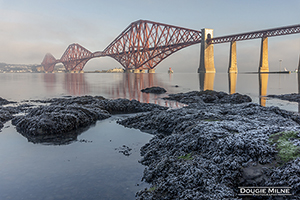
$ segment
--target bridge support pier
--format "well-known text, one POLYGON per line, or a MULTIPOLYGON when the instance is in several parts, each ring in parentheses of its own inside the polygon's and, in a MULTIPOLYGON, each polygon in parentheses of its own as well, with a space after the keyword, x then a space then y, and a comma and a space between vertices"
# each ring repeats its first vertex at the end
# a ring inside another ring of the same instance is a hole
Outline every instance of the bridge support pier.
POLYGON ((148 73, 155 73, 155 69, 150 69, 149 68, 148 73))
POLYGON ((261 50, 260 59, 259 72, 258 70, 259 74, 261 72, 269 72, 268 57, 268 39, 267 37, 263 37, 261 41, 261 50))
POLYGON ((204 72, 207 73, 215 73, 214 60, 214 49, 213 44, 211 44, 207 43, 207 39, 213 38, 213 29, 202 29, 201 49, 200 50, 200 64, 198 69, 198 73, 204 72))
POLYGON ((236 41, 231 41, 230 46, 230 53, 229 64, 228 73, 236 73, 238 72, 237 67, 236 49, 236 41))
POLYGON ((134 68, 133 73, 140 73, 140 69, 135 69, 134 68))

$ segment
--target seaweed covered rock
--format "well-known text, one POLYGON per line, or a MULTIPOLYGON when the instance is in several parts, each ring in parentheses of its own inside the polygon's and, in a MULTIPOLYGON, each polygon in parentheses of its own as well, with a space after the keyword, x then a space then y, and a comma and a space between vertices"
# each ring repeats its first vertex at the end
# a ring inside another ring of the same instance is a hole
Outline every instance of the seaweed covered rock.
POLYGON ((10 120, 14 117, 12 116, 18 112, 16 108, 10 107, 0 107, 0 129, 3 128, 3 124, 9 120, 10 120))
POLYGON ((236 104, 248 102, 251 102, 252 100, 249 96, 236 93, 230 95, 224 92, 220 92, 208 90, 204 91, 194 91, 185 93, 171 94, 170 93, 169 97, 165 97, 164 99, 173 100, 183 103, 189 104, 194 103, 198 104, 209 103, 229 103, 236 104))
POLYGON ((112 100, 103 98, 102 96, 80 96, 82 97, 60 98, 55 98, 48 100, 41 101, 39 100, 36 102, 49 103, 51 104, 49 105, 60 105, 65 106, 76 103, 76 104, 85 106, 86 105, 94 105, 101 108, 102 109, 107 111, 112 114, 121 114, 130 113, 145 112, 155 110, 165 110, 169 108, 161 106, 154 104, 142 103, 136 100, 121 99, 121 98, 112 100))
POLYGON ((157 87, 153 86, 155 87, 146 88, 141 90, 141 92, 147 93, 162 94, 167 92, 164 88, 158 87, 157 87))
POLYGON ((3 124, 9 120, 12 119, 14 114, 18 113, 18 108, 14 107, 3 107, 3 105, 12 104, 10 103, 14 103, 16 102, 9 101, 0 97, 0 129, 3 128, 4 125, 3 124))
MULTIPOLYGON (((51 142, 51 136, 63 135, 76 130, 83 127, 87 127, 98 120, 105 119, 111 116, 107 111, 103 110, 98 107, 93 106, 84 106, 76 104, 70 104, 72 105, 63 106, 59 105, 41 106, 31 109, 27 115, 21 116, 17 116, 12 120, 12 124, 16 126, 18 132, 19 132, 33 142, 51 142)), ((56 141, 55 137, 52 138, 56 141)), ((65 140, 68 141, 68 139, 65 140)), ((64 143, 64 141, 61 142, 64 143)))
POLYGON ((134 113, 151 111, 156 110, 165 110, 169 108, 161 106, 154 104, 142 103, 136 100, 120 99, 116 99, 114 100, 108 100, 100 102, 98 103, 100 104, 102 108, 106 110, 112 114, 129 113, 134 113))
POLYGON ((9 120, 13 118, 13 114, 16 114, 17 113, 17 109, 16 109, 12 107, 0 107, 0 122, 4 123, 9 120))
POLYGON ((82 96, 83 97, 63 98, 58 98, 42 101, 38 101, 36 102, 49 103, 51 105, 44 105, 33 108, 27 107, 27 114, 15 117, 12 121, 13 125, 15 125, 17 130, 30 141, 34 143, 41 143, 64 144, 70 143, 70 141, 76 140, 77 135, 81 133, 83 129, 89 126, 99 120, 105 119, 116 113, 132 113, 162 109, 167 109, 167 108, 153 104, 147 104, 141 103, 135 100, 120 99, 114 100, 107 100, 102 97, 82 96))
POLYGON ((292 93, 290 94, 274 95, 267 95, 267 97, 276 98, 284 100, 286 100, 294 102, 300 102, 300 94, 294 93, 292 93))
POLYGON ((12 103, 17 103, 15 102, 9 101, 0 97, 0 105, 6 105, 12 103))
POLYGON ((269 171, 268 174, 270 178, 266 183, 266 185, 271 186, 290 186, 293 194, 293 199, 300 199, 300 158, 298 158, 294 160, 290 162, 289 162, 282 166, 269 171))
POLYGON ((280 109, 273 107, 268 108, 252 103, 246 103, 244 104, 207 104, 195 107, 186 107, 178 109, 159 111, 154 111, 149 113, 138 115, 118 121, 118 123, 130 128, 134 128, 149 132, 159 132, 168 135, 174 132, 183 132, 190 127, 195 126, 194 124, 213 121, 217 122, 219 121, 226 122, 226 128, 232 132, 240 132, 249 129, 256 129, 262 126, 297 126, 300 121, 299 115, 286 111, 279 112, 280 109))
MULTIPOLYGON (((300 162, 294 160, 284 163, 283 167, 278 167, 278 152, 275 145, 270 142, 270 136, 278 133, 287 131, 300 132, 299 115, 273 107, 263 107, 257 104, 249 103, 249 99, 242 95, 227 95, 226 93, 208 92, 202 95, 198 92, 191 92, 186 94, 170 95, 174 99, 184 103, 191 102, 188 107, 172 110, 154 111, 134 116, 117 122, 128 127, 152 132, 155 136, 145 145, 141 149, 142 158, 140 162, 147 167, 144 172, 143 179, 151 184, 150 188, 137 192, 137 199, 242 199, 238 194, 238 186, 290 186, 293 199, 300 199, 300 176, 298 172, 300 168, 300 162)), ((300 147, 300 138, 295 138, 292 142, 300 147)), ((286 196, 282 199, 289 199, 291 196, 286 196)))
POLYGON ((240 94, 239 93, 235 93, 230 95, 225 95, 224 97, 219 99, 219 100, 216 101, 216 103, 226 103, 239 104, 247 102, 251 102, 252 100, 249 96, 240 94))

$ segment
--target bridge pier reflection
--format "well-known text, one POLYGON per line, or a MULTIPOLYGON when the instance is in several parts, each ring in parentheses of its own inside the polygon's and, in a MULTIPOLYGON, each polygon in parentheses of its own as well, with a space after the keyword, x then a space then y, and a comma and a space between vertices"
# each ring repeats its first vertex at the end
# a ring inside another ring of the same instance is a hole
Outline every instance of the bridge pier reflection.
POLYGON ((237 77, 237 73, 228 73, 229 90, 229 94, 233 94, 236 93, 236 89, 237 77))
POLYGON ((208 73, 200 72, 199 75, 200 91, 211 90, 215 89, 214 88, 214 83, 215 73, 208 73))
POLYGON ((259 100, 259 104, 262 106, 266 106, 266 100, 268 81, 269 74, 267 73, 259 73, 259 100))
MULTIPOLYGON (((214 85, 215 73, 199 73, 199 79, 200 87, 200 91, 210 90, 214 90, 214 85)), ((228 73, 229 92, 229 94, 232 94, 236 92, 237 74, 238 73, 228 73)))
POLYGON ((52 92, 54 89, 56 81, 56 74, 52 73, 45 73, 43 76, 46 89, 48 91, 52 92))
POLYGON ((70 94, 73 96, 79 96, 84 95, 89 93, 89 86, 85 79, 85 74, 81 73, 67 73, 65 74, 64 75, 64 87, 68 92, 70 94))
MULTIPOLYGON (((268 81, 269 74, 267 73, 260 73, 258 74, 259 82, 259 104, 262 106, 266 106, 266 98, 267 93, 268 81)), ((214 90, 214 87, 215 73, 199 73, 199 79, 200 91, 210 90, 214 90)), ((228 73, 228 85, 229 83, 228 92, 229 94, 233 94, 236 93, 237 77, 237 73, 228 73)), ((298 91, 300 95, 300 78, 298 73, 298 91)), ((300 104, 299 106, 299 113, 300 111, 300 104)))

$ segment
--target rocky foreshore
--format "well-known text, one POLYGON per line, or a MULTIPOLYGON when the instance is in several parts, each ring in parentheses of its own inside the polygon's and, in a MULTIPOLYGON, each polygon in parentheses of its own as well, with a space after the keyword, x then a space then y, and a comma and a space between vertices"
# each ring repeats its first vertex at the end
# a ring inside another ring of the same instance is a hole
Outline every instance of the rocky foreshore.
POLYGON ((285 100, 293 102, 300 102, 300 94, 296 93, 292 93, 290 94, 274 95, 267 95, 267 97, 276 98, 283 100, 285 100))
POLYGON ((168 99, 176 100, 190 105, 179 109, 154 111, 132 117, 119 121, 119 123, 127 127, 134 128, 152 133, 156 135, 145 145, 141 149, 142 158, 140 162, 147 167, 142 178, 152 186, 137 193, 137 199, 253 199, 253 197, 239 195, 239 187, 250 186, 274 187, 279 186, 291 187, 290 191, 292 195, 256 197, 260 199, 300 199, 300 141, 300 119, 299 115, 274 107, 263 107, 250 101, 250 97, 238 94, 229 95, 222 92, 207 91, 203 92, 193 92, 170 95, 168 99))
MULTIPOLYGON (((98 120, 104 119, 118 113, 143 113, 117 121, 127 127, 139 129, 154 134, 153 138, 141 148, 142 159, 139 161, 146 166, 142 179, 151 184, 150 188, 139 191, 136 198, 142 200, 155 199, 252 199, 252 197, 244 197, 239 195, 239 187, 246 186, 252 186, 273 187, 278 186, 291 187, 290 191, 291 195, 259 197, 257 199, 300 199, 300 118, 298 114, 282 110, 276 107, 264 107, 251 102, 251 98, 245 95, 237 94, 230 95, 223 92, 207 91, 202 92, 195 91, 186 93, 172 94, 165 99, 181 102, 189 106, 177 109, 171 109, 153 104, 147 104, 132 100, 123 99, 109 100, 99 96, 94 97, 90 96, 57 98, 44 101, 39 100, 35 101, 38 105, 23 104, 16 107, 0 106, 0 125, 11 119, 17 130, 31 142, 36 143, 66 144, 76 140, 78 134, 98 120)), ((124 154, 130 155, 130 147, 125 147, 118 150, 124 154)), ((9 103, 2 99, 3 104, 9 103)))
POLYGON ((98 120, 109 118, 112 114, 125 113, 131 113, 144 112, 153 110, 168 109, 159 105, 142 103, 135 100, 119 99, 109 100, 99 96, 94 97, 90 96, 83 96, 81 97, 56 98, 48 100, 37 100, 33 102, 44 104, 37 106, 32 106, 24 104, 17 107, 1 107, 0 112, 0 119, 2 123, 12 119, 12 124, 16 126, 17 131, 27 138, 29 142, 38 143, 63 144, 67 144, 75 140, 80 133, 98 120), (26 113, 16 116, 12 116, 15 114, 24 112, 26 113))

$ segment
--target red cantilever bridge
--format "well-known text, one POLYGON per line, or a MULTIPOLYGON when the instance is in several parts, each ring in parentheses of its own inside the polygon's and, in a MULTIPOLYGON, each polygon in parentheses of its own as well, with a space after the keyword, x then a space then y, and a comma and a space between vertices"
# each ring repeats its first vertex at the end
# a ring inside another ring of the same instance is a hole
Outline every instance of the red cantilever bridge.
MULTIPOLYGON (((132 23, 102 51, 98 51, 93 53, 78 44, 70 44, 60 59, 56 59, 49 53, 45 55, 42 65, 45 71, 50 72, 54 70, 54 66, 58 63, 63 63, 67 71, 81 71, 90 59, 98 57, 110 56, 116 60, 127 70, 152 70, 165 58, 183 48, 199 43, 203 46, 204 42, 207 47, 220 43, 269 37, 289 34, 300 33, 300 24, 292 26, 271 29, 252 32, 226 36, 213 38, 210 33, 206 35, 205 28, 200 31, 145 20, 139 20, 132 23)), ((205 53, 201 46, 201 54, 205 53)))

